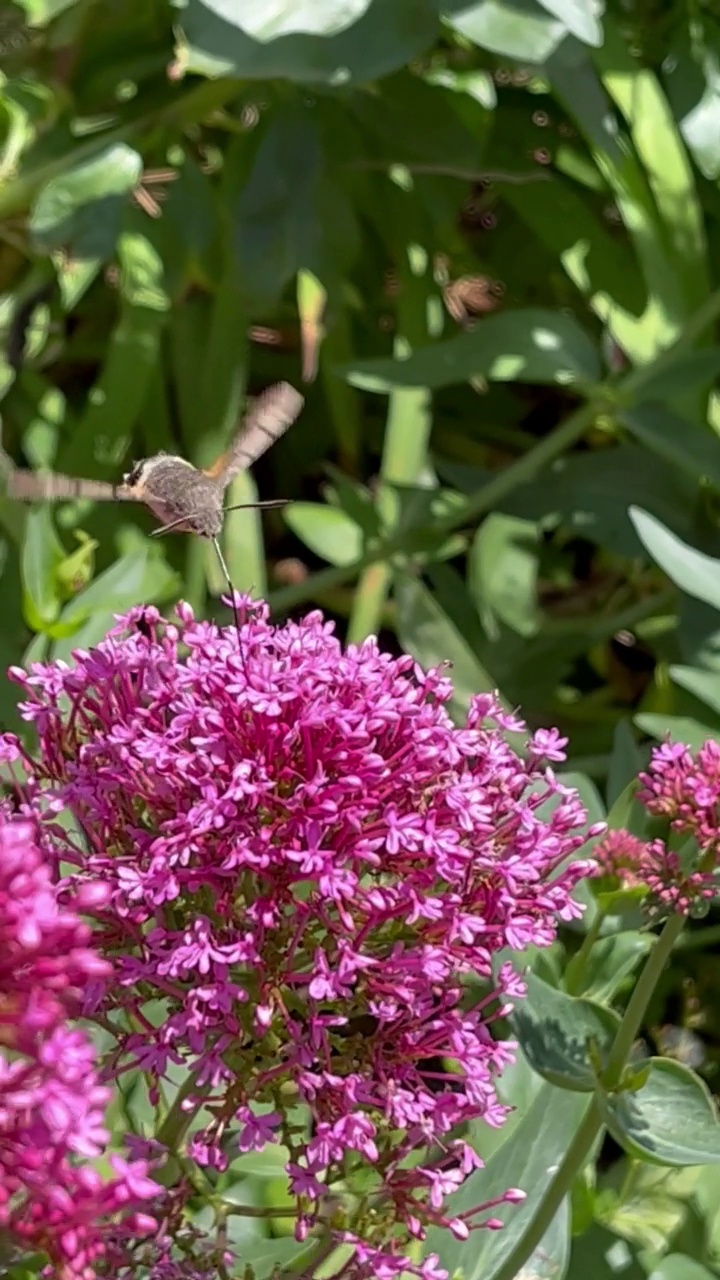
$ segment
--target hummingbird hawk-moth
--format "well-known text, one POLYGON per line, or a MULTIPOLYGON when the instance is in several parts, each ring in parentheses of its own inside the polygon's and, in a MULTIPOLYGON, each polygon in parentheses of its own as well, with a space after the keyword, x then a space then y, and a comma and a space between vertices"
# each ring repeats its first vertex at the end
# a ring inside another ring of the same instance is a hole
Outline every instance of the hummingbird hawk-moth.
POLYGON ((134 464, 120 484, 116 484, 16 468, 0 447, 0 461, 7 473, 7 497, 22 501, 58 501, 80 499, 103 501, 139 502, 149 508, 163 524, 152 532, 157 535, 173 530, 193 533, 212 541, 229 588, 239 639, 240 627, 234 590, 219 542, 225 510, 243 507, 268 507, 285 505, 284 500, 242 504, 235 508, 225 508, 224 495, 231 481, 261 457, 293 424, 303 407, 304 399, 292 386, 283 382, 270 387, 254 401, 228 449, 207 469, 197 468, 182 457, 159 453, 134 464))
MULTIPOLYGON (((181 457, 159 453, 134 464, 119 485, 50 473, 38 473, 16 468, 5 454, 5 465, 8 472, 6 496, 20 501, 57 501, 79 499, 140 502, 149 508, 163 523, 157 534, 173 529, 190 532, 212 540, 217 538, 222 528, 225 491, 232 480, 258 460, 295 421, 304 403, 302 395, 287 383, 279 383, 269 388, 254 401, 229 448, 208 469, 200 469, 181 457)), ((251 506, 281 505, 277 503, 258 503, 251 506)))

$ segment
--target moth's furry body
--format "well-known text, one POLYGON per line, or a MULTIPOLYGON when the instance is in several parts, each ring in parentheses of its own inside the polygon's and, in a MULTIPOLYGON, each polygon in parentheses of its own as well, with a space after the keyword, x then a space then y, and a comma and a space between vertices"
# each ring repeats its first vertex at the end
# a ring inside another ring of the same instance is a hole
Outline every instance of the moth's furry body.
POLYGON ((157 516, 163 526, 171 525, 179 532, 191 532, 199 536, 212 539, 219 536, 222 528, 224 505, 224 484, 181 458, 160 454, 135 464, 131 472, 124 476, 122 485, 118 487, 118 498, 142 502, 157 516))

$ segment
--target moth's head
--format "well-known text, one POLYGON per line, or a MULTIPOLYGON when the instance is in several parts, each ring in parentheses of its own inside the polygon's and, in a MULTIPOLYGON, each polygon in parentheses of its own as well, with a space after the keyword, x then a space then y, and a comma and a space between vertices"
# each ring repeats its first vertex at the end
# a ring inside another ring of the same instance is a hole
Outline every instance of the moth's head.
POLYGON ((178 467, 181 474, 187 474, 187 470, 195 471, 193 466, 180 457, 160 453, 151 457, 133 463, 132 469, 123 476, 123 485, 140 500, 153 489, 153 479, 158 480, 162 474, 163 480, 178 467))

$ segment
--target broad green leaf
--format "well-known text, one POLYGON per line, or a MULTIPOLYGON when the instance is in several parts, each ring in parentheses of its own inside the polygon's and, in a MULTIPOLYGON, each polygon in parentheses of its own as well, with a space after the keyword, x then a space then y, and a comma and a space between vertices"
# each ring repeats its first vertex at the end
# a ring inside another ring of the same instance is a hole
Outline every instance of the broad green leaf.
MULTIPOLYGON (((579 44, 569 41, 549 60, 548 69, 555 94, 571 114, 587 141, 597 167, 612 191, 619 213, 631 238, 644 274, 648 296, 645 310, 627 336, 636 360, 649 361, 677 338, 687 317, 688 307, 678 273, 678 264, 667 247, 667 236, 648 185, 648 177, 634 151, 626 142, 621 120, 587 52, 579 44)), ((662 157, 657 155, 655 163, 661 167, 662 157)), ((619 75, 623 88, 627 79, 619 75)), ((633 81, 627 86, 632 94, 633 81)), ((617 88, 617 80, 613 80, 612 87, 617 88)))
POLYGON ((611 936, 601 938, 593 944, 589 957, 580 975, 577 955, 571 958, 566 968, 566 979, 574 995, 590 997, 600 1002, 606 1002, 615 995, 627 976, 634 971, 653 946, 653 939, 638 931, 628 930, 611 936))
MULTIPOLYGON (((484 1168, 475 1172, 449 1200, 449 1214, 459 1214, 503 1194, 510 1187, 518 1187, 526 1192, 527 1199, 517 1206, 499 1205, 492 1211, 504 1224, 503 1230, 473 1233, 467 1242, 457 1241, 449 1231, 432 1228, 428 1233, 426 1252, 438 1252, 443 1266, 453 1275, 461 1270, 464 1280, 492 1280, 512 1250, 518 1245, 535 1214, 549 1182, 560 1164, 588 1106, 588 1098, 584 1095, 545 1084, 539 1091, 510 1138, 488 1159, 484 1168)), ((567 1207, 563 1206, 558 1216, 561 1224, 568 1224, 567 1207)), ((478 1143, 479 1155, 483 1155, 482 1144, 478 1143)))
POLYGON ((712 1097, 704 1082, 690 1070, 679 1063, 663 1058, 651 1058, 649 1062, 649 1076, 638 1091, 625 1090, 608 1095, 598 1095, 605 1122, 616 1141, 635 1158, 653 1163, 678 1167, 720 1163, 720 1126, 712 1097))
MULTIPOLYGON (((232 0, 189 0, 181 15, 182 35, 188 47, 180 46, 179 55, 186 60, 189 69, 214 76, 226 75, 261 80, 285 78, 299 82, 343 87, 351 83, 373 80, 394 70, 426 51, 438 33, 439 24, 437 0, 394 0, 390 7, 385 0, 372 0, 352 24, 331 34, 309 34, 304 31, 259 39, 241 30, 234 19, 238 9, 232 0)), ((264 22, 264 7, 246 3, 246 12, 252 11, 255 26, 264 22)), ((315 14, 314 0, 305 0, 304 14, 315 14)), ((298 6, 287 3, 285 7, 290 15, 298 6)), ((318 10, 327 12, 328 0, 318 10)))
POLYGON ((634 718, 634 722, 640 730, 660 741, 667 739, 671 742, 686 744, 692 750, 698 750, 709 738, 720 742, 720 722, 715 726, 700 723, 687 717, 671 716, 653 713, 638 713, 634 718))
POLYGON ((705 671, 697 668, 678 665, 670 665, 669 674, 673 680, 704 703, 720 717, 720 673, 715 671, 705 671))
POLYGON ((684 1254, 674 1253, 668 1255, 652 1267, 652 1280, 717 1280, 717 1273, 708 1269, 692 1258, 684 1254))
POLYGON ((613 736, 613 750, 608 772, 607 789, 607 798, 608 808, 612 808, 619 796, 633 781, 645 763, 647 753, 640 750, 637 745, 628 718, 623 718, 616 726, 613 736))
POLYGON ((285 35, 303 33, 330 37, 350 26, 366 13, 372 0, 267 0, 261 7, 253 0, 206 0, 208 8, 248 35, 262 42, 274 40, 285 35))
POLYGON ((540 0, 541 5, 550 14, 562 22, 566 29, 580 41, 594 47, 601 46, 603 39, 603 29, 599 19, 602 14, 604 6, 601 0, 540 0))
POLYGON ((19 0, 20 6, 26 12, 28 23, 36 27, 42 27, 46 25, 61 13, 72 6, 77 0, 19 0))
POLYGON ((99 442, 104 442, 108 455, 112 460, 112 446, 124 448, 137 421, 159 358, 161 335, 168 314, 154 306, 136 306, 124 302, 120 312, 120 317, 104 349, 104 362, 96 383, 90 390, 82 417, 60 452, 58 466, 68 474, 89 475, 101 471, 117 479, 117 463, 105 461, 98 466, 97 454, 99 442))
POLYGON ((468 565, 469 588, 479 610, 489 609, 514 631, 523 636, 537 635, 541 617, 537 601, 538 557, 539 529, 533 522, 493 512, 483 523, 473 540, 468 565))
MULTIPOLYGON (((686 350, 661 363, 657 372, 651 376, 643 387, 641 395, 641 403, 647 401, 659 405, 705 387, 714 381, 720 372, 720 350, 716 347, 706 347, 698 350, 686 350)), ((694 430, 700 430, 699 426, 695 426, 694 430)))
POLYGON ((383 392, 395 386, 412 386, 438 388, 482 377, 497 381, 513 381, 588 386, 600 378, 599 357, 593 345, 574 320, 560 312, 527 309, 503 312, 484 319, 472 330, 452 339, 415 350, 404 360, 366 360, 339 371, 355 386, 383 392))
POLYGON ((286 285, 303 269, 311 271, 325 286, 352 260, 360 240, 355 214, 344 192, 326 166, 326 154, 317 121, 298 107, 276 113, 260 144, 249 175, 234 205, 234 238, 240 296, 249 311, 260 311, 276 303, 286 285))
POLYGON ((614 16, 608 13, 604 25, 604 38, 594 57, 605 87, 629 126, 631 139, 657 210, 662 238, 668 248, 666 268, 668 279, 676 277, 687 312, 704 304, 709 292, 709 267, 705 222, 692 166, 671 109, 653 71, 630 52, 626 35, 614 16))
POLYGON ((323 504, 298 502, 290 505, 284 515, 285 522, 308 548, 331 564, 352 564, 362 556, 364 539, 361 528, 342 510, 323 504))
POLYGON ((533 0, 475 0, 474 4, 465 0, 446 0, 444 11, 453 27, 462 35, 483 49, 521 61, 539 64, 545 61, 567 36, 569 27, 548 12, 549 6, 542 7, 533 0))
POLYGON ((527 998, 517 1002, 510 1020, 512 1028, 531 1066, 549 1083, 570 1090, 592 1092, 596 1086, 597 1070, 592 1061, 593 1052, 598 1052, 600 1068, 605 1054, 611 1045, 619 1025, 619 1019, 612 1011, 587 999, 570 996, 552 987, 530 972, 526 975, 527 998))
POLYGON ((441 570, 436 566, 432 573, 439 575, 433 580, 441 589, 429 590, 419 578, 400 571, 396 573, 394 592, 397 606, 397 633, 402 647, 426 667, 450 661, 454 695, 451 706, 456 716, 463 718, 474 694, 494 689, 494 681, 477 655, 483 643, 479 620, 459 578, 449 569, 441 570))
POLYGON ((661 569, 683 592, 720 609, 720 561, 713 558, 687 545, 652 515, 638 507, 632 506, 629 513, 638 535, 646 549, 661 569))
POLYGON ((570 1277, 574 1280, 578 1276, 584 1280, 647 1280, 647 1270, 642 1267, 626 1241, 597 1223, 593 1223, 590 1229, 574 1236, 572 1244, 570 1277))
POLYGON ((120 288, 122 294, 131 305, 163 311, 167 311, 172 303, 164 286, 164 265, 159 253, 148 237, 138 232, 125 231, 120 235, 117 250, 120 267, 120 288))
POLYGON ((42 623, 47 624, 54 622, 60 610, 59 585, 57 571, 65 556, 65 552, 56 535, 50 507, 44 504, 30 508, 25 523, 25 533, 22 550, 21 569, 23 586, 33 607, 42 623))
POLYGON ((636 408, 620 411, 620 419, 637 441, 695 480, 710 479, 716 486, 720 486, 720 439, 706 427, 702 427, 657 404, 642 404, 636 408))
POLYGON ((713 15, 707 11, 702 18, 702 38, 693 40, 681 24, 673 36, 671 57, 665 60, 662 70, 664 83, 684 141, 703 175, 711 181, 720 176, 720 29, 713 15))
POLYGON ((142 170, 142 159, 137 152, 122 142, 108 147, 91 158, 80 162, 49 182, 41 189, 31 212, 29 226, 36 247, 41 253, 62 248, 76 259, 105 260, 112 254, 119 234, 123 208, 130 193, 138 183, 142 170))
POLYGON ((694 524, 697 484, 691 478, 659 457, 634 444, 626 443, 615 447, 561 457, 534 481, 517 489, 502 505, 504 510, 537 521, 557 520, 568 530, 622 556, 635 557, 642 553, 642 545, 629 514, 631 505, 641 506, 682 534, 691 534, 694 524))
POLYGON ((164 599, 175 589, 177 579, 159 554, 159 549, 145 547, 138 551, 132 551, 119 558, 109 569, 102 573, 67 605, 61 616, 62 624, 77 624, 71 638, 56 641, 53 657, 66 659, 75 648, 88 648, 98 643, 113 624, 116 615, 137 604, 164 599))

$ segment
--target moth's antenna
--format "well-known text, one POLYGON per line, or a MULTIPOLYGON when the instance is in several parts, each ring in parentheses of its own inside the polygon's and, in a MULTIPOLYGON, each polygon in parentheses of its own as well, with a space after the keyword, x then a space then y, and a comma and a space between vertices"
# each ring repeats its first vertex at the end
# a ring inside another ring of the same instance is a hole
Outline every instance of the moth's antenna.
MULTIPOLYGON (((229 507, 222 508, 223 513, 244 509, 267 509, 278 508, 289 504, 290 499, 277 499, 273 500, 266 500, 257 502, 236 504, 229 507)), ((159 536, 169 532, 183 524, 187 523, 187 514, 169 523, 152 530, 150 536, 159 536)))

